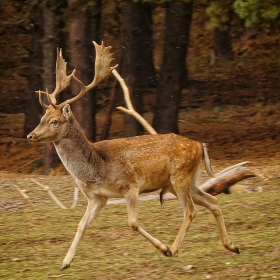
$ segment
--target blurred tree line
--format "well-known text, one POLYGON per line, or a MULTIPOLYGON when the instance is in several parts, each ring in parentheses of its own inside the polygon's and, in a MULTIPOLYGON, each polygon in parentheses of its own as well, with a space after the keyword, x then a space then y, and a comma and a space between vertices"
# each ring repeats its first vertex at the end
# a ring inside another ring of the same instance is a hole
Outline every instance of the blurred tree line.
MULTIPOLYGON (((2 0, 0 4, 1 16, 0 34, 2 53, 0 57, 0 67, 7 70, 2 71, 2 76, 9 75, 9 69, 20 69, 21 75, 25 76, 28 82, 27 99, 25 112, 26 116, 25 130, 27 134, 37 126, 43 113, 38 101, 38 96, 33 92, 47 88, 51 93, 55 87, 55 68, 57 47, 62 48, 64 57, 69 64, 69 70, 76 68, 78 77, 86 84, 90 84, 94 76, 94 48, 91 41, 100 42, 108 39, 116 51, 119 66, 118 70, 125 80, 129 88, 134 106, 139 113, 143 113, 143 94, 151 88, 156 88, 156 101, 154 107, 153 127, 160 133, 179 132, 178 125, 178 116, 182 89, 187 87, 188 76, 187 65, 188 48, 190 43, 190 30, 194 13, 206 12, 208 17, 204 27, 210 29, 213 33, 213 60, 233 60, 235 55, 233 51, 231 39, 231 29, 232 23, 238 21, 239 26, 249 26, 268 32, 278 32, 280 25, 280 6, 277 0, 264 1, 260 0, 147 0, 40 0, 26 1, 22 0, 2 0), (164 39, 161 47, 162 57, 159 69, 155 69, 155 57, 153 32, 154 28, 154 17, 159 8, 164 17, 164 39), (9 36, 9 42, 5 39, 9 36)), ((96 137, 96 126, 95 122, 96 106, 96 89, 72 105, 75 116, 83 128, 89 140, 94 141, 96 137)), ((144 133, 143 129, 136 120, 129 116, 125 116, 125 136, 132 136, 144 133)), ((58 160, 51 145, 46 145, 44 153, 44 163, 46 172, 58 164, 58 160)), ((70 89, 61 94, 58 98, 67 99, 79 91, 74 82, 70 89)), ((112 86, 112 97, 114 92, 119 90, 117 83, 112 86)), ((103 138, 107 138, 108 132, 104 131, 103 138)))

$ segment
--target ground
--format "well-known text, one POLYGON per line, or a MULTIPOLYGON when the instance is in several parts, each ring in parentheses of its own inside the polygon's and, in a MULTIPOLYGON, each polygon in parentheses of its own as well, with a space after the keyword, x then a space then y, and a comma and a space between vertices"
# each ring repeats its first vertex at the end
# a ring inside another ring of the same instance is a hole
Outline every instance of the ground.
MULTIPOLYGON (((148 241, 128 228, 126 208, 124 204, 108 205, 101 212, 98 218, 86 232, 78 247, 75 258, 70 268, 64 271, 58 271, 63 259, 70 245, 78 224, 86 207, 86 199, 80 195, 76 209, 69 209, 73 201, 73 188, 75 184, 70 175, 32 175, 1 172, 0 198, 0 246, 2 252, 0 258, 0 278, 6 280, 37 279, 41 280, 59 278, 76 280, 81 279, 91 279, 112 280, 135 279, 163 280, 172 279, 177 280, 188 279, 192 280, 215 279, 221 280, 260 279, 280 279, 279 255, 280 241, 278 237, 280 217, 279 206, 279 159, 264 159, 251 162, 250 168, 258 176, 244 181, 240 185, 250 186, 251 193, 237 192, 230 195, 219 195, 218 197, 225 219, 228 232, 232 242, 239 247, 241 254, 237 255, 227 251, 222 247, 214 219, 210 212, 198 207, 198 213, 191 226, 177 255, 171 259, 161 255, 148 241), (58 198, 68 209, 65 210, 58 208, 43 189, 32 182, 31 177, 45 186, 49 186, 58 198), (35 209, 31 208, 15 189, 15 185, 26 191, 35 209)), ((182 210, 177 200, 167 201, 162 208, 158 200, 150 202, 141 202, 139 218, 142 226, 151 234, 167 244, 172 244, 182 222, 182 210)), ((243 159, 234 160, 213 160, 213 166, 216 172, 243 159)))

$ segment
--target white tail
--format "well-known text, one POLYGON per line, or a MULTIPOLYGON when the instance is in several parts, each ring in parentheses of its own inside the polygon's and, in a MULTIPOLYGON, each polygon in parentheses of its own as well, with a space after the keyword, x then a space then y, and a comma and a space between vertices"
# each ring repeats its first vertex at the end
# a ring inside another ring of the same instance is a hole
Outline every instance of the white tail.
POLYGON ((208 176, 214 178, 216 177, 213 172, 211 166, 210 158, 209 158, 206 145, 205 143, 202 143, 204 155, 204 165, 207 172, 208 176))

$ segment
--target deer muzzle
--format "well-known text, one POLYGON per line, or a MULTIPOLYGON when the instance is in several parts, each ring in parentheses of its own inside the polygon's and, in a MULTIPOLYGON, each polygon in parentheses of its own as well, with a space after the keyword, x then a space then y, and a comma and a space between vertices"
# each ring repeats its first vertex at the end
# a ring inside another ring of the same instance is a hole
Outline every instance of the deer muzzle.
POLYGON ((39 142, 40 140, 38 136, 35 132, 32 132, 28 134, 27 137, 28 141, 31 142, 39 142))

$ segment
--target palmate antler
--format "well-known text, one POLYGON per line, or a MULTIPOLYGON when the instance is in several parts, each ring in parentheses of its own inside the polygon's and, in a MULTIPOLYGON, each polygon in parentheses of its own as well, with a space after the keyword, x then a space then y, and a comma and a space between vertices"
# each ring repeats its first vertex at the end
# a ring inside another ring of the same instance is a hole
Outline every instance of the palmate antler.
POLYGON ((96 51, 95 70, 95 76, 91 84, 85 86, 75 75, 76 71, 75 68, 69 76, 66 73, 67 62, 62 58, 62 49, 57 49, 56 75, 56 87, 53 93, 48 93, 48 90, 44 91, 38 91, 40 104, 47 109, 51 106, 55 108, 55 109, 59 109, 66 105, 71 103, 81 98, 85 93, 89 91, 95 87, 113 71, 118 65, 111 67, 110 66, 113 59, 113 55, 110 51, 111 47, 105 47, 103 43, 100 45, 93 41, 94 46, 96 51), (57 106, 57 102, 56 97, 66 88, 68 87, 71 81, 72 77, 77 81, 81 88, 80 92, 74 97, 65 101, 57 106), (42 99, 42 94, 45 94, 47 97, 50 105, 45 104, 42 99))

